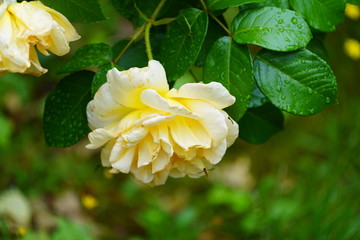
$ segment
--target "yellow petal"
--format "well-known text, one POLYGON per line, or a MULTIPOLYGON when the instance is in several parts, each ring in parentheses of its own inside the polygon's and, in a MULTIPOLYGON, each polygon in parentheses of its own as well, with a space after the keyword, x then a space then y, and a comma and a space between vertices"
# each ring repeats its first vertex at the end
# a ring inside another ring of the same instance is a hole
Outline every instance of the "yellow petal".
POLYGON ((192 147, 205 148, 209 148, 211 145, 211 138, 208 134, 208 131, 196 120, 191 119, 183 117, 178 117, 172 121, 170 129, 171 135, 177 145, 178 144, 183 150, 188 151, 192 147))
POLYGON ((93 100, 88 103, 87 108, 87 115, 89 123, 90 128, 93 129, 100 128, 104 128, 114 123, 120 122, 120 120, 132 110, 116 102, 115 98, 114 98, 110 92, 110 85, 106 82, 96 93, 93 100))
POLYGON ((219 110, 215 108, 211 105, 207 103, 202 101, 192 100, 183 100, 184 105, 188 107, 192 111, 197 113, 203 117, 199 121, 210 136, 212 140, 212 146, 216 146, 220 143, 226 138, 228 130, 225 121, 224 115, 219 110))
POLYGON ((112 95, 116 98, 117 102, 128 107, 133 108, 143 108, 144 104, 141 102, 140 95, 143 90, 148 89, 153 89, 160 93, 166 93, 168 90, 168 85, 164 69, 160 63, 153 60, 149 62, 149 66, 144 68, 131 68, 126 71, 119 71, 115 68, 110 70, 107 74, 107 79, 111 87, 111 91, 112 95))
POLYGON ((176 98, 197 99, 202 100, 207 102, 211 104, 218 109, 222 109, 232 105, 235 101, 235 97, 233 97, 225 87, 219 83, 215 82, 212 82, 208 84, 198 83, 190 83, 182 85, 179 90, 171 89, 166 96, 172 98, 176 98))
POLYGON ((18 32, 14 18, 14 17, 9 14, 9 12, 5 12, 0 22, 0 51, 2 55, 2 61, 5 68, 12 72, 24 72, 31 64, 29 60, 29 44, 23 39, 17 38, 18 32))
POLYGON ((178 102, 163 98, 163 97, 154 90, 152 89, 147 89, 141 92, 141 100, 145 105, 158 110, 170 113, 177 115, 184 116, 191 118, 198 118, 200 117, 197 113, 192 112, 185 107, 178 103, 178 102))
POLYGON ((230 147, 235 141, 238 137, 239 127, 238 129, 238 124, 233 120, 231 118, 225 111, 220 111, 223 115, 225 119, 225 122, 228 128, 228 133, 226 138, 227 146, 228 147, 230 147))
POLYGON ((116 137, 117 137, 117 134, 115 134, 102 128, 98 128, 100 129, 96 129, 90 133, 89 133, 88 137, 90 142, 90 144, 86 145, 86 148, 91 149, 96 149, 100 147, 116 137))
POLYGON ((160 171, 163 171, 170 162, 170 156, 165 152, 161 149, 159 153, 158 154, 157 158, 152 162, 152 174, 154 174, 160 171))
POLYGON ((135 177, 136 179, 145 183, 149 183, 154 180, 154 175, 152 173, 151 166, 147 165, 140 168, 135 167, 131 168, 131 172, 135 177))
POLYGON ((52 9, 45 6, 39 1, 32 1, 34 2, 30 2, 30 4, 43 9, 50 14, 55 21, 64 29, 64 33, 67 40, 68 41, 74 41, 79 39, 80 37, 77 33, 75 29, 72 25, 67 19, 66 17, 65 17, 60 13, 52 9))
POLYGON ((115 143, 113 147, 110 155, 109 162, 110 162, 112 167, 117 170, 124 173, 129 173, 132 163, 134 159, 135 151, 136 147, 127 148, 123 148, 123 144, 121 139, 119 138, 115 143))
POLYGON ((11 4, 7 10, 17 19, 17 24, 21 24, 26 28, 26 32, 24 34, 28 36, 34 36, 41 37, 45 36, 49 34, 54 24, 54 22, 50 14, 42 9, 31 4, 25 1, 15 4, 11 4))
POLYGON ((221 160, 225 153, 227 148, 226 140, 224 139, 221 143, 216 146, 211 147, 213 148, 205 149, 203 151, 203 156, 212 164, 216 164, 221 161, 221 160))
POLYGON ((114 145, 116 141, 116 139, 112 139, 114 140, 109 141, 102 150, 101 153, 101 158, 102 166, 106 167, 110 167, 111 165, 111 163, 109 161, 111 152, 114 145))

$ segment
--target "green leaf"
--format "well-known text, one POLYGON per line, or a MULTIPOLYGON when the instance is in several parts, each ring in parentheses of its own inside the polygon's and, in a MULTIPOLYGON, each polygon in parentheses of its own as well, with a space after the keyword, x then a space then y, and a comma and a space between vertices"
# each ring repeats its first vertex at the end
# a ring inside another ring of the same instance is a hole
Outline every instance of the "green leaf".
POLYGON ((264 7, 276 7, 286 9, 290 9, 290 5, 288 0, 265 0, 264 2, 258 3, 248 4, 240 6, 240 10, 243 11, 249 9, 259 8, 264 7))
POLYGON ((336 95, 337 89, 335 77, 327 63, 315 54, 306 49, 303 49, 298 51, 289 53, 282 53, 265 50, 261 51, 256 57, 254 64, 255 78, 261 90, 269 99, 272 103, 280 109, 294 114, 304 116, 313 114, 320 111, 330 104, 336 103, 336 95))
POLYGON ((101 7, 98 0, 60 0, 62 1, 56 0, 41 0, 44 4, 60 12, 68 18, 71 22, 90 23, 98 22, 106 19, 102 12, 101 7))
POLYGON ((106 75, 109 70, 113 68, 114 68, 114 64, 110 63, 108 64, 107 64, 100 66, 93 79, 91 89, 91 94, 93 97, 98 90, 107 80, 106 75))
POLYGON ((212 30, 211 31, 207 31, 207 33, 204 41, 202 45, 201 50, 195 63, 196 66, 202 66, 205 64, 206 58, 211 48, 216 40, 225 35, 226 35, 226 33, 222 27, 214 20, 211 17, 209 20, 209 24, 208 28, 212 30))
POLYGON ((356 5, 360 5, 360 0, 347 0, 348 3, 356 5))
POLYGON ((310 29, 303 18, 293 11, 274 7, 266 7, 262 8, 252 9, 240 13, 233 21, 231 25, 231 30, 233 33, 233 37, 235 41, 242 44, 245 43, 249 43, 261 46, 265 48, 277 51, 293 51, 306 46, 312 37, 310 29))
POLYGON ((328 32, 335 30, 337 24, 343 21, 344 16, 344 12, 346 3, 346 0, 290 0, 291 6, 298 12, 303 15, 309 24, 311 26, 316 29, 321 31, 328 32))
POLYGON ((267 98, 261 91, 257 85, 258 84, 254 84, 254 88, 253 90, 251 99, 248 107, 251 108, 259 107, 270 101, 267 98))
POLYGON ((80 47, 75 53, 68 63, 63 66, 59 71, 59 73, 70 73, 82 69, 90 67, 94 67, 109 63, 111 63, 112 59, 112 52, 110 46, 104 43, 100 43, 96 44, 91 44, 80 47))
POLYGON ((208 8, 213 11, 216 10, 226 9, 226 8, 239 6, 244 4, 253 3, 258 3, 266 1, 264 0, 207 0, 205 1, 208 8))
POLYGON ((247 111, 238 123, 239 127, 239 137, 242 139, 251 143, 258 144, 262 143, 268 140, 272 136, 280 131, 284 129, 284 117, 281 111, 269 103, 268 103, 256 108, 249 108, 247 111))
POLYGON ((87 71, 81 71, 68 76, 61 80, 54 90, 49 95, 46 100, 43 120, 44 122, 44 127, 45 139, 48 146, 62 147, 66 147, 74 144, 81 140, 89 131, 86 113, 86 107, 91 98, 91 94, 90 92, 92 80, 94 76, 94 73, 87 71))
MULTIPOLYGON (((117 63, 120 66, 125 69, 128 69, 132 67, 144 67, 148 65, 148 59, 146 53, 145 41, 143 39, 132 44, 122 56, 117 63)), ((150 38, 153 56, 154 56, 154 59, 159 59, 160 45, 164 35, 163 33, 155 33, 151 34, 150 38)), ((112 50, 114 56, 117 56, 123 49, 128 42, 128 40, 121 40, 113 46, 112 50)))
POLYGON ((314 35, 314 37, 309 43, 306 48, 317 55, 323 59, 323 60, 328 61, 329 59, 328 53, 324 43, 325 35, 324 33, 318 32, 318 33, 314 35))
POLYGON ((194 63, 198 56, 205 38, 208 26, 208 20, 207 13, 198 9, 192 8, 186 10, 180 15, 176 19, 170 26, 170 31, 166 34, 161 47, 160 56, 161 61, 166 71, 167 75, 169 81, 174 81, 181 77, 194 63))
POLYGON ((214 81, 219 82, 228 89, 231 94, 237 98, 235 104, 226 109, 229 114, 235 121, 239 120, 246 110, 250 101, 254 83, 253 78, 253 72, 252 59, 248 48, 244 45, 239 45, 232 41, 230 37, 226 36, 221 38, 216 41, 210 51, 206 61, 204 69, 203 82, 208 83, 214 81))

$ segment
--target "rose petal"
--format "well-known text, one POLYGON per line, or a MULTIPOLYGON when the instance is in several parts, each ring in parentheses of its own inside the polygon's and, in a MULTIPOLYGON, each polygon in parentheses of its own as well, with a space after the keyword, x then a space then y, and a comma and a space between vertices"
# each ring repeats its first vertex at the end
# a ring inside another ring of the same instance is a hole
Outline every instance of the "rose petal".
POLYGON ((170 100, 164 98, 155 91, 156 90, 150 89, 145 89, 141 94, 141 100, 145 105, 158 110, 170 113, 177 115, 184 116, 191 118, 198 118, 200 117, 197 113, 192 112, 177 102, 170 100))
POLYGON ((127 148, 123 148, 122 145, 123 145, 122 140, 120 137, 115 143, 113 147, 110 155, 109 162, 110 162, 112 167, 124 173, 129 173, 132 163, 134 159, 135 151, 136 147, 127 148))
POLYGON ((188 107, 192 111, 197 113, 203 117, 198 120, 210 136, 212 140, 212 146, 216 146, 222 142, 226 138, 228 130, 225 121, 224 115, 219 110, 215 108, 211 105, 205 102, 193 100, 183 100, 184 105, 188 107))
POLYGON ((89 133, 88 137, 90 142, 90 144, 86 145, 86 148, 91 149, 96 149, 100 147, 105 144, 112 139, 113 139, 118 136, 112 132, 106 130, 102 128, 99 128, 89 133))
POLYGON ((179 90, 171 89, 166 96, 170 98, 177 98, 196 99, 203 100, 211 104, 218 109, 222 109, 232 105, 235 101, 235 97, 233 97, 225 87, 219 83, 215 82, 212 82, 208 84, 198 83, 190 83, 182 85, 179 90))
POLYGON ((119 71, 115 68, 108 71, 107 76, 108 81, 111 86, 111 92, 114 97, 118 103, 127 106, 127 107, 139 109, 144 107, 144 105, 141 101, 140 96, 141 92, 146 89, 153 89, 161 93, 166 93, 169 89, 164 68, 162 66, 159 62, 153 60, 149 62, 149 66, 144 68, 131 68, 126 71, 119 71))
POLYGON ((104 128, 108 126, 121 121, 121 119, 125 117, 128 113, 133 110, 117 103, 113 97, 110 92, 110 84, 106 83, 100 87, 100 88, 96 93, 93 100, 88 103, 87 108, 87 114, 89 125, 91 129, 104 128))

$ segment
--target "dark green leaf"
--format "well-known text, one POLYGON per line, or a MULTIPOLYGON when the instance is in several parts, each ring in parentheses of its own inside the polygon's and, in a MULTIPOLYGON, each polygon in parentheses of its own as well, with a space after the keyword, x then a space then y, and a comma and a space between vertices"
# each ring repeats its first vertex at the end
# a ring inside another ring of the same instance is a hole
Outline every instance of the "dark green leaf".
POLYGON ((253 69, 251 56, 248 48, 244 45, 239 45, 232 41, 230 37, 222 37, 216 41, 210 51, 206 61, 204 69, 203 82, 208 83, 214 81, 219 82, 228 89, 231 94, 237 98, 235 104, 226 109, 229 114, 235 121, 239 120, 246 110, 250 101, 253 88, 253 69))
POLYGON ((307 46, 306 48, 317 55, 323 59, 323 60, 328 61, 329 57, 324 42, 324 36, 321 35, 324 33, 318 32, 322 34, 315 34, 314 37, 307 46))
POLYGON ((44 122, 44 127, 45 139, 48 146, 62 147, 66 147, 74 144, 81 140, 89 131, 86 113, 86 107, 91 98, 91 94, 90 92, 92 80, 94 76, 94 73, 86 71, 81 71, 68 76, 61 80, 54 90, 49 95, 46 100, 43 120, 44 122))
POLYGON ((209 29, 211 29, 211 31, 207 31, 207 33, 204 42, 203 42, 201 50, 195 63, 196 66, 202 66, 205 64, 206 58, 211 48, 216 40, 225 35, 226 35, 226 33, 222 27, 214 20, 211 17, 209 20, 209 29))
POLYGON ((174 81, 180 77, 193 65, 197 58, 206 35, 208 24, 208 18, 206 12, 194 8, 185 10, 182 14, 177 17, 176 21, 170 24, 170 30, 166 35, 161 47, 160 58, 166 71, 167 75, 169 81, 174 81))
POLYGON ((226 8, 239 6, 245 4, 252 3, 256 3, 263 2, 266 0, 207 0, 205 1, 208 8, 213 11, 215 10, 226 9, 226 8))
POLYGON ((337 24, 338 24, 343 20, 344 16, 344 11, 346 3, 346 0, 290 0, 291 6, 298 12, 302 14, 309 24, 311 26, 321 31, 328 32, 335 30, 337 24))
POLYGON ((233 21, 231 25, 231 30, 233 33, 234 40, 239 43, 249 43, 261 46, 268 49, 279 51, 293 51, 306 46, 312 37, 311 31, 303 18, 293 11, 289 10, 272 7, 264 7, 255 9, 247 10, 239 14, 233 21))
POLYGON ((71 22, 90 23, 101 21, 106 19, 105 18, 102 12, 101 7, 98 0, 60 0, 62 1, 56 0, 41 0, 44 4, 60 12, 68 18, 71 22))
POLYGON ((256 108, 249 108, 247 111, 238 123, 239 127, 239 137, 242 139, 251 143, 258 144, 262 143, 268 140, 272 136, 279 131, 283 130, 284 126, 284 117, 281 111, 269 103, 268 103, 256 108))
MULTIPOLYGON (((119 14, 123 16, 133 23, 136 27, 140 26, 145 22, 144 18, 140 16, 140 12, 148 18, 150 18, 157 6, 160 2, 160 0, 111 0, 112 4, 119 14)), ((194 4, 194 0, 184 0, 180 1, 176 0, 167 0, 157 16, 157 19, 168 17, 175 17, 180 14, 178 13, 182 10, 190 7, 194 4)))
POLYGON ((114 64, 110 63, 108 64, 107 64, 100 66, 93 79, 91 89, 91 93, 93 97, 94 95, 97 91, 107 80, 106 75, 109 70, 113 68, 114 68, 114 64))
POLYGON ((351 4, 360 5, 360 0, 347 0, 347 2, 351 4))
MULTIPOLYGON (((144 67, 148 65, 148 59, 146 53, 146 49, 144 39, 134 43, 130 46, 117 63, 120 66, 125 69, 133 67, 144 67)), ((151 34, 150 38, 153 56, 154 56, 154 59, 159 59, 160 46, 163 38, 165 34, 159 33, 151 34)), ((128 40, 122 40, 115 44, 112 49, 114 56, 117 56, 123 49, 128 42, 128 40)))
POLYGON ((96 44, 91 44, 83 46, 77 50, 73 57, 71 58, 69 62, 62 67, 59 71, 59 73, 68 73, 76 71, 83 68, 94 67, 109 63, 112 61, 112 52, 110 47, 106 44, 102 43, 96 44))
POLYGON ((248 107, 251 108, 259 107, 270 101, 267 98, 261 91, 257 85, 258 84, 254 84, 254 88, 253 90, 251 99, 248 107))
POLYGON ((243 11, 247 10, 248 9, 258 8, 267 7, 276 7, 286 9, 290 9, 290 5, 288 0, 267 0, 261 3, 256 3, 248 4, 240 6, 240 10, 243 11))
POLYGON ((313 114, 320 111, 330 104, 336 103, 336 94, 337 90, 335 76, 326 62, 316 55, 308 50, 303 49, 298 51, 289 53, 282 53, 265 50, 261 51, 256 57, 254 64, 255 74, 255 78, 261 90, 269 99, 272 103, 280 109, 291 113, 304 116, 313 114))

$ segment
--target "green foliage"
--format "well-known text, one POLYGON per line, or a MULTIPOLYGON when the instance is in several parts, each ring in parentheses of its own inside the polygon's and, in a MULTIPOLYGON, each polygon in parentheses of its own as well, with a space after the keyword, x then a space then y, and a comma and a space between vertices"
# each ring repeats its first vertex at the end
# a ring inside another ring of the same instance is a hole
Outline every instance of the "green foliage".
POLYGON ((245 114, 238 123, 239 125, 239 137, 251 143, 258 144, 263 143, 269 139, 273 135, 284 129, 284 117, 281 111, 273 105, 269 103, 267 103, 260 106, 249 108, 245 114))
POLYGON ((165 69, 169 81, 174 81, 181 77, 195 62, 199 54, 203 42, 205 38, 208 26, 208 18, 206 12, 193 8, 192 9, 188 9, 178 16, 175 22, 171 23, 169 32, 165 36, 162 45, 160 55, 160 59, 165 69))
POLYGON ((303 116, 311 115, 320 111, 330 104, 336 103, 336 94, 337 90, 335 76, 326 62, 316 55, 305 49, 289 53, 281 53, 264 50, 257 54, 254 65, 255 71, 255 78, 261 90, 275 106, 284 111, 303 116))
POLYGON ((44 4, 50 7, 55 9, 65 15, 70 21, 75 22, 88 23, 92 23, 105 20, 105 18, 103 14, 98 0, 63 0, 59 1, 55 0, 41 0, 44 4))
POLYGON ((111 63, 112 59, 112 54, 111 47, 103 43, 97 44, 91 44, 83 46, 77 50, 74 55, 67 64, 62 67, 59 71, 59 73, 70 73, 84 68, 93 67, 99 66, 104 64, 111 63))
POLYGON ((232 23, 231 28, 233 35, 235 41, 239 43, 249 43, 261 46, 265 48, 277 51, 293 51, 306 46, 312 37, 310 30, 306 22, 297 13, 290 10, 283 9, 272 7, 265 7, 245 11, 237 16, 232 23))
POLYGON ((236 103, 228 108, 227 111, 234 120, 238 121, 245 112, 250 101, 251 95, 253 88, 253 69, 251 56, 248 48, 244 45, 239 45, 233 41, 230 37, 222 37, 216 41, 209 52, 204 69, 203 82, 208 83, 214 81, 219 82, 229 90, 232 95, 236 97, 236 103))
POLYGON ((10 142, 10 138, 13 131, 13 127, 11 122, 4 116, 0 113, 0 149, 3 147, 7 146, 10 142))
POLYGON ((256 3, 263 2, 266 0, 206 0, 206 4, 209 9, 213 11, 216 10, 226 9, 226 8, 239 6, 245 4, 252 3, 256 3))
POLYGON ((360 0, 347 0, 347 2, 351 4, 360 5, 360 0))
MULTIPOLYGON (((346 0, 305 1, 301 0, 207 0, 201 1, 151 0, 147 1, 135 0, 110 0, 113 10, 130 21, 135 29, 130 39, 116 39, 113 45, 102 43, 82 45, 64 66, 60 68, 59 73, 71 73, 85 69, 96 71, 91 84, 91 97, 106 81, 106 72, 113 67, 123 70, 133 67, 146 67, 151 56, 163 64, 170 86, 178 87, 187 82, 221 82, 236 99, 235 104, 225 109, 234 120, 252 129, 241 129, 240 137, 250 142, 261 143, 283 128, 282 110, 297 115, 308 116, 319 112, 331 104, 336 103, 336 84, 335 77, 327 62, 331 61, 324 45, 325 34, 318 31, 328 32, 333 30, 343 19, 346 0), (268 115, 262 115, 263 109, 268 115), (254 76, 257 83, 254 87, 254 76)), ((57 2, 47 0, 50 6, 61 9, 66 16, 74 14, 83 22, 100 21, 102 14, 98 1, 89 1, 86 8, 81 0, 76 8, 73 1, 57 2)), ((50 129, 45 127, 45 136, 51 136, 50 129)))
POLYGON ((310 26, 321 31, 325 32, 329 32, 334 30, 339 23, 343 20, 344 16, 344 12, 346 0, 324 0, 320 1, 316 0, 290 0, 291 6, 305 18, 308 22, 310 26))
POLYGON ((68 76, 61 80, 54 90, 49 95, 46 100, 44 114, 44 125, 45 139, 48 146, 65 147, 75 144, 85 136, 89 131, 86 113, 86 107, 91 98, 91 85, 94 75, 92 72, 82 71, 68 76))

